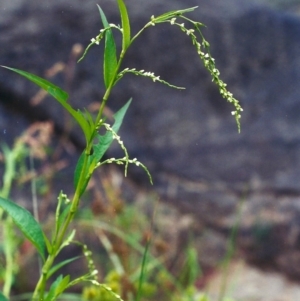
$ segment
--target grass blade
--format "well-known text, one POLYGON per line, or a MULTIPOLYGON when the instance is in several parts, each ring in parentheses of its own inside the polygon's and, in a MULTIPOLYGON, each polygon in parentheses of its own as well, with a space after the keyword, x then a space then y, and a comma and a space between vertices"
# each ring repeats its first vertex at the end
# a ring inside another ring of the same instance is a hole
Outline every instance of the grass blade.
POLYGON ((123 32, 122 50, 124 51, 129 47, 131 40, 130 23, 126 6, 123 0, 117 0, 120 12, 122 24, 123 32))
POLYGON ((143 255, 141 267, 141 270, 139 279, 138 284, 138 288, 136 296, 134 301, 140 301, 142 296, 142 288, 145 278, 146 269, 147 265, 147 257, 151 241, 150 236, 147 240, 145 248, 143 255))
MULTIPOLYGON (((112 31, 111 29, 110 29, 105 32, 105 42, 103 70, 104 72, 104 81, 106 88, 108 88, 117 73, 117 62, 116 47, 112 31)), ((103 11, 99 5, 97 5, 100 13, 101 18, 104 28, 110 27, 109 26, 109 24, 103 11)))
POLYGON ((38 222, 34 218, 31 213, 24 208, 9 200, 4 198, 0 197, 0 207, 12 218, 14 222, 21 231, 32 243, 36 248, 40 255, 45 261, 45 249, 46 249, 43 231, 42 230, 38 222))

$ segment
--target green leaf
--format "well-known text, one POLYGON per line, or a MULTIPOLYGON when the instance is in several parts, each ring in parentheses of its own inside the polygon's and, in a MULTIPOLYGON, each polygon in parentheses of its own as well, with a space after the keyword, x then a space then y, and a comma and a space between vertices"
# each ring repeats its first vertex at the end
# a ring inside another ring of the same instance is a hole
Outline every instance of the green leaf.
MULTIPOLYGON (((116 47, 112 31, 111 29, 110 29, 105 32, 105 39, 104 60, 103 68, 104 74, 104 81, 106 88, 108 88, 114 79, 117 73, 117 62, 116 47)), ((97 5, 100 13, 101 18, 104 28, 108 28, 109 24, 103 11, 99 5, 97 5)))
POLYGON ((49 254, 52 253, 53 246, 52 245, 46 235, 44 235, 45 244, 48 252, 49 254))
POLYGON ((60 246, 58 252, 58 253, 64 248, 70 245, 70 243, 72 243, 76 234, 76 230, 74 229, 70 232, 72 233, 69 233, 67 238, 65 239, 64 240, 60 246))
MULTIPOLYGON (((88 159, 88 163, 83 172, 82 170, 84 167, 84 161, 86 154, 85 152, 82 153, 78 161, 75 169, 74 178, 74 186, 76 190, 78 184, 81 173, 84 172, 85 176, 85 182, 80 192, 80 195, 85 191, 93 170, 96 165, 101 159, 110 146, 113 141, 113 136, 111 132, 106 132, 106 135, 97 135, 96 138, 98 138, 98 143, 93 145, 93 154, 89 155, 88 159)), ((127 110, 132 100, 131 98, 118 112, 114 114, 115 124, 111 127, 117 133, 122 123, 127 110)))
POLYGON ((122 48, 124 52, 128 47, 130 45, 131 39, 130 27, 130 23, 126 6, 123 0, 117 0, 121 16, 123 32, 123 35, 122 48))
POLYGON ((94 145, 94 155, 96 158, 97 162, 100 161, 100 160, 108 149, 113 141, 113 136, 111 132, 106 132, 105 135, 97 135, 98 143, 94 145))
POLYGON ((77 185, 78 185, 81 173, 83 172, 85 177, 85 181, 81 188, 80 194, 81 196, 84 192, 88 184, 90 178, 89 173, 89 168, 93 161, 93 159, 92 155, 88 156, 88 161, 86 166, 84 168, 84 162, 86 154, 85 151, 84 151, 79 158, 75 168, 74 177, 74 186, 76 190, 77 185), (82 169, 85 168, 85 170, 82 169))
MULTIPOLYGON (((102 136, 98 135, 99 140, 98 144, 94 145, 94 152, 93 156, 96 158, 96 162, 100 161, 103 156, 110 146, 113 141, 113 136, 111 132, 106 132, 106 134, 102 136)), ((114 114, 115 123, 112 127, 113 130, 117 133, 123 121, 125 115, 128 108, 131 103, 132 99, 130 99, 118 112, 114 114)))
POLYGON ((123 121, 125 115, 132 101, 132 98, 130 98, 126 104, 117 112, 113 115, 115 122, 112 128, 116 133, 118 132, 121 125, 123 121))
POLYGON ((70 281, 70 275, 66 275, 59 284, 56 288, 55 293, 55 297, 57 297, 67 288, 70 281))
POLYGON ((86 155, 84 150, 84 152, 80 155, 80 156, 77 162, 74 173, 74 186, 75 190, 78 184, 83 167, 84 163, 84 159, 86 155))
POLYGON ((68 110, 83 130, 86 140, 87 144, 88 143, 92 135, 93 129, 93 124, 90 124, 85 117, 83 113, 79 110, 75 111, 73 108, 72 111, 70 111, 68 110))
POLYGON ((193 7, 181 10, 171 11, 168 12, 158 16, 154 18, 156 23, 162 22, 170 19, 171 18, 179 16, 188 12, 191 12, 195 10, 199 6, 194 6, 196 7, 193 7))
POLYGON ((78 123, 82 129, 84 133, 86 139, 88 142, 92 134, 92 130, 91 126, 80 111, 74 110, 67 102, 68 96, 67 92, 66 92, 48 81, 40 77, 30 73, 18 69, 2 66, 3 67, 19 74, 36 84, 40 87, 46 91, 56 99, 73 117, 78 123))
POLYGON ((52 301, 56 300, 59 295, 67 288, 70 281, 70 275, 68 275, 64 277, 61 274, 52 284, 48 293, 44 301, 52 301))
POLYGON ((88 122, 92 128, 95 128, 95 124, 92 116, 90 112, 86 109, 84 109, 84 114, 85 118, 88 122))
POLYGON ((33 244, 43 259, 45 261, 45 243, 43 231, 38 223, 34 218, 31 213, 22 207, 7 199, 0 197, 0 207, 11 216, 13 220, 17 226, 21 231, 33 244))
POLYGON ((62 281, 63 277, 62 275, 59 275, 57 279, 54 281, 50 287, 49 291, 45 299, 43 300, 46 301, 51 301, 55 300, 55 291, 60 282, 62 281))
POLYGON ((8 300, 0 291, 0 301, 8 301, 8 300))
POLYGON ((60 229, 62 225, 66 218, 66 217, 70 210, 71 205, 71 201, 70 203, 66 205, 66 206, 60 214, 58 220, 56 221, 57 225, 57 228, 60 229))
POLYGON ((47 276, 47 280, 48 279, 58 270, 64 266, 72 262, 81 257, 82 256, 78 256, 74 257, 70 259, 65 260, 57 264, 51 268, 47 276))
POLYGON ((44 79, 33 74, 17 69, 5 66, 1 66, 3 67, 10 70, 15 72, 23 76, 36 84, 46 91, 61 103, 66 102, 68 98, 68 94, 64 91, 58 87, 44 79))

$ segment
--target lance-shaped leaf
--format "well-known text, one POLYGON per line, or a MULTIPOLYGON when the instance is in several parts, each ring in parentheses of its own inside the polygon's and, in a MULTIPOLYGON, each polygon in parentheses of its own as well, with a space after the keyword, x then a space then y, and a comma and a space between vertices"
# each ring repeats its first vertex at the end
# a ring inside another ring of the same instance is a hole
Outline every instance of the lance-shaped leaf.
POLYGON ((48 279, 57 271, 61 268, 70 263, 76 260, 82 256, 77 256, 69 259, 63 260, 65 261, 60 262, 51 268, 48 274, 47 275, 47 279, 48 279))
MULTIPOLYGON (((105 41, 104 58, 103 67, 104 77, 104 81, 106 88, 108 88, 117 73, 117 62, 116 47, 112 31, 111 29, 110 29, 105 32, 105 41)), ((99 5, 97 5, 100 13, 101 18, 104 28, 108 28, 109 24, 105 15, 103 11, 99 5)))
MULTIPOLYGON (((84 173, 85 177, 85 182, 80 193, 81 195, 85 189, 92 174, 93 170, 96 165, 101 159, 110 146, 113 141, 113 136, 111 132, 106 132, 106 135, 97 135, 98 143, 93 145, 93 154, 89 155, 87 160, 88 160, 87 164, 84 169, 84 160, 86 155, 85 152, 82 153, 78 161, 75 169, 74 178, 74 185, 76 189, 80 178, 81 173, 84 173)), ((118 112, 114 114, 115 121, 112 129, 117 133, 122 123, 127 110, 132 100, 131 98, 118 112)))
MULTIPOLYGON (((94 145, 94 152, 93 156, 95 157, 97 162, 101 160, 103 156, 110 146, 113 141, 113 134, 110 132, 106 132, 106 134, 102 136, 98 135, 99 140, 97 144, 94 145)), ((113 115, 115 121, 112 127, 113 131, 117 134, 121 126, 126 113, 131 103, 132 99, 130 99, 120 110, 113 115)))
POLYGON ((131 40, 130 25, 130 23, 126 6, 123 0, 117 0, 120 12, 122 24, 123 34, 122 48, 124 52, 127 49, 130 44, 131 40))
POLYGON ((40 255, 45 261, 45 246, 44 235, 42 230, 38 222, 34 218, 31 213, 22 207, 11 201, 7 199, 0 197, 0 207, 12 218, 14 222, 21 231, 32 243, 36 248, 40 255))
MULTIPOLYGON (((103 156, 110 146, 113 141, 113 136, 111 132, 106 132, 106 134, 102 136, 98 135, 99 139, 98 143, 94 146, 94 152, 93 156, 95 157, 97 162, 100 161, 103 156)), ((117 112, 113 115, 113 116, 115 120, 114 124, 112 128, 116 134, 119 130, 129 106, 131 103, 132 99, 131 99, 117 112)))
POLYGON ((84 115, 79 111, 74 110, 67 101, 68 97, 67 91, 66 92, 55 85, 44 79, 31 73, 10 67, 2 66, 3 67, 19 74, 26 78, 40 87, 46 91, 58 101, 74 118, 78 123, 82 129, 85 135, 86 140, 89 141, 92 131, 92 127, 84 117, 84 115))
POLYGON ((70 281, 70 275, 68 275, 64 277, 61 275, 60 274, 54 282, 53 282, 45 299, 43 300, 46 301, 51 301, 56 300, 59 295, 67 288, 70 281))
POLYGON ((28 72, 27 72, 17 69, 5 66, 1 66, 3 67, 10 70, 15 72, 23 76, 36 84, 46 91, 56 99, 63 105, 67 102, 68 97, 68 93, 53 84, 42 78, 28 72))

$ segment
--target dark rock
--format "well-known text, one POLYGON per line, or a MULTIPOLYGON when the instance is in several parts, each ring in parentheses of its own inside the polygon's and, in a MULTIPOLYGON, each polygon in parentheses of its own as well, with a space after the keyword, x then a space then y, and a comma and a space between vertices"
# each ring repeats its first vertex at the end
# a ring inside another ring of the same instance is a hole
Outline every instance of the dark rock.
MULTIPOLYGON (((238 134, 236 125, 230 113, 232 109, 219 95, 217 90, 189 42, 189 38, 176 29, 165 26, 156 26, 147 31, 129 52, 124 65, 152 71, 173 84, 186 86, 184 91, 173 90, 160 84, 155 84, 150 80, 128 76, 118 84, 108 105, 112 110, 116 110, 132 96, 134 100, 120 133, 128 148, 129 154, 146 164, 154 177, 154 188, 160 195, 185 211, 194 213, 202 223, 225 234, 229 232, 234 224, 239 206, 243 202, 239 241, 239 245, 251 261, 276 267, 295 277, 300 277, 299 270, 292 268, 299 265, 299 256, 285 255, 299 252, 299 220, 300 140, 300 103, 298 99, 300 74, 300 21, 298 17, 258 7, 247 1, 218 1, 204 2, 191 16, 208 25, 204 32, 211 44, 211 49, 223 78, 243 106, 242 133, 238 134)), ((75 43, 88 44, 91 37, 96 36, 101 27, 97 9, 92 1, 63 0, 59 2, 18 0, 5 4, 0 15, 0 51, 1 63, 41 75, 58 61, 65 61, 72 65, 74 61, 69 51, 75 43)), ((0 73, 0 101, 8 108, 17 110, 29 118, 43 120, 50 118, 55 122, 57 131, 64 132, 64 122, 62 110, 53 100, 48 99, 34 108, 26 109, 37 89, 25 80, 3 69, 0 73)), ((103 92, 101 68, 101 47, 94 47, 84 61, 77 66, 72 80, 59 75, 52 80, 71 92, 71 104, 80 108, 100 99, 103 92)), ((132 0, 127 2, 135 31, 152 16, 169 10, 197 5, 199 1, 173 1, 171 6, 158 1, 146 1, 142 4, 132 0)), ((117 8, 108 1, 103 1, 102 6, 112 22, 118 23, 117 8)), ((130 168, 130 176, 139 184, 147 187, 147 177, 140 169, 130 168)), ((83 145, 82 135, 73 131, 69 137, 79 150, 83 145)), ((119 147, 113 146, 108 155, 120 155, 119 147)), ((8 123, 0 130, 16 128, 8 123)))

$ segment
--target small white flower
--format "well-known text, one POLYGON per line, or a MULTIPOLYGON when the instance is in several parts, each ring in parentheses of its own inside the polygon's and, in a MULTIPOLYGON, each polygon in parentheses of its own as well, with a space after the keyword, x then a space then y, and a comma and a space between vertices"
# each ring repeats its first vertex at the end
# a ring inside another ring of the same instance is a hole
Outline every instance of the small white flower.
POLYGON ((170 22, 172 26, 173 24, 174 26, 174 24, 176 20, 176 18, 172 18, 170 22))
POLYGON ((91 280, 91 283, 95 285, 99 285, 99 283, 95 280, 91 280))
POLYGON ((188 36, 195 31, 192 29, 190 29, 186 31, 186 33, 188 36))

